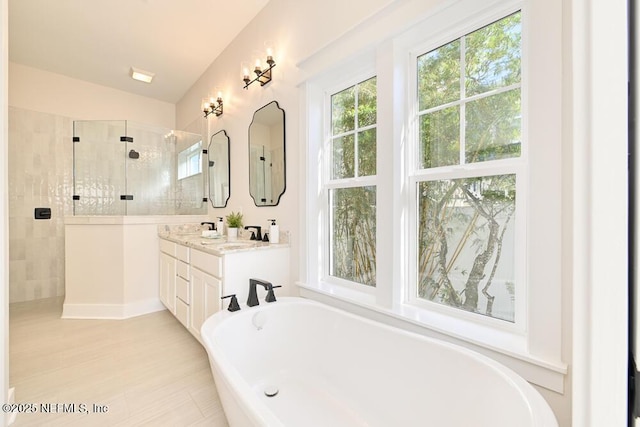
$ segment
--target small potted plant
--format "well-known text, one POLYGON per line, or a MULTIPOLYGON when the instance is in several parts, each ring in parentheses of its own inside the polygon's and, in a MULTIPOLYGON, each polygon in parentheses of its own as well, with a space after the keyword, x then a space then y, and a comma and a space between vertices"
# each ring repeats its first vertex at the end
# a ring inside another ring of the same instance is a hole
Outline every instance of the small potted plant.
POLYGON ((232 211, 229 215, 226 216, 227 230, 228 240, 235 240, 237 237, 239 228, 242 228, 243 224, 243 216, 241 212, 236 213, 232 211))

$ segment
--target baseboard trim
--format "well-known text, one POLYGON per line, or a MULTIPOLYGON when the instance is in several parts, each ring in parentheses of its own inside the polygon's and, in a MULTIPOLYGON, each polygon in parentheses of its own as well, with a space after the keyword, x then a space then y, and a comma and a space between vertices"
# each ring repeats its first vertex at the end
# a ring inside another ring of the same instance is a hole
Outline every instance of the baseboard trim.
POLYGON ((138 301, 126 304, 76 304, 64 303, 63 306, 62 318, 67 319, 108 319, 121 320, 163 310, 166 309, 159 299, 149 299, 142 301, 138 301))

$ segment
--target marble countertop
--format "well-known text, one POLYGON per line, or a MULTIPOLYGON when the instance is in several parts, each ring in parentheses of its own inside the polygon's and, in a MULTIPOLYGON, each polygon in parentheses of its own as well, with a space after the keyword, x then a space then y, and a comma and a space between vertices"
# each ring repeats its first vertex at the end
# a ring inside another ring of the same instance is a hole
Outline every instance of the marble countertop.
POLYGON ((158 226, 158 236, 163 239, 205 252, 220 256, 227 254, 246 251, 265 250, 280 248, 289 247, 288 243, 282 243, 275 244, 268 242, 256 241, 240 238, 233 240, 228 240, 226 236, 215 238, 202 237, 202 228, 184 227, 158 226))

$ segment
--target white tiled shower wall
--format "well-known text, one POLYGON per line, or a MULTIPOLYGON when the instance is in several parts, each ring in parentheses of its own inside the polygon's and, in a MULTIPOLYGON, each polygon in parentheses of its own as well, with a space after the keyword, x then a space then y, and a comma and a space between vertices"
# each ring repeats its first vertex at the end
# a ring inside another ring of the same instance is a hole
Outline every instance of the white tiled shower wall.
POLYGON ((68 118, 11 107, 9 111, 9 229, 10 285, 10 303, 64 295, 64 216, 72 214, 72 120, 68 118), (34 220, 35 207, 50 207, 52 212, 51 220, 34 220))

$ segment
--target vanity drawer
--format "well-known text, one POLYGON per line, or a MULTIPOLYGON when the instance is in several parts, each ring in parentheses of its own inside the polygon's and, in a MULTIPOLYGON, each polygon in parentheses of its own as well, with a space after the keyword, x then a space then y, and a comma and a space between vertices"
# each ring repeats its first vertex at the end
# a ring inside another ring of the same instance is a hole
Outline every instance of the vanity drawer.
POLYGON ((188 280, 186 280, 180 277, 176 277, 176 296, 185 303, 190 304, 189 291, 189 284, 188 280))
POLYGON ((189 264, 185 262, 178 260, 176 263, 176 272, 177 276, 183 278, 187 280, 189 279, 189 264))
POLYGON ((222 261, 221 257, 211 254, 196 250, 193 250, 191 254, 191 266, 217 277, 222 277, 222 261))
POLYGON ((176 245, 176 258, 187 263, 189 263, 189 252, 190 252, 188 247, 180 245, 176 245))
POLYGON ((176 255, 176 247, 177 245, 173 242, 167 241, 169 240, 160 239, 160 251, 165 253, 173 257, 177 256, 176 255))
POLYGON ((184 302, 178 298, 176 298, 176 302, 175 306, 176 310, 175 317, 187 328, 189 328, 189 306, 184 302))

